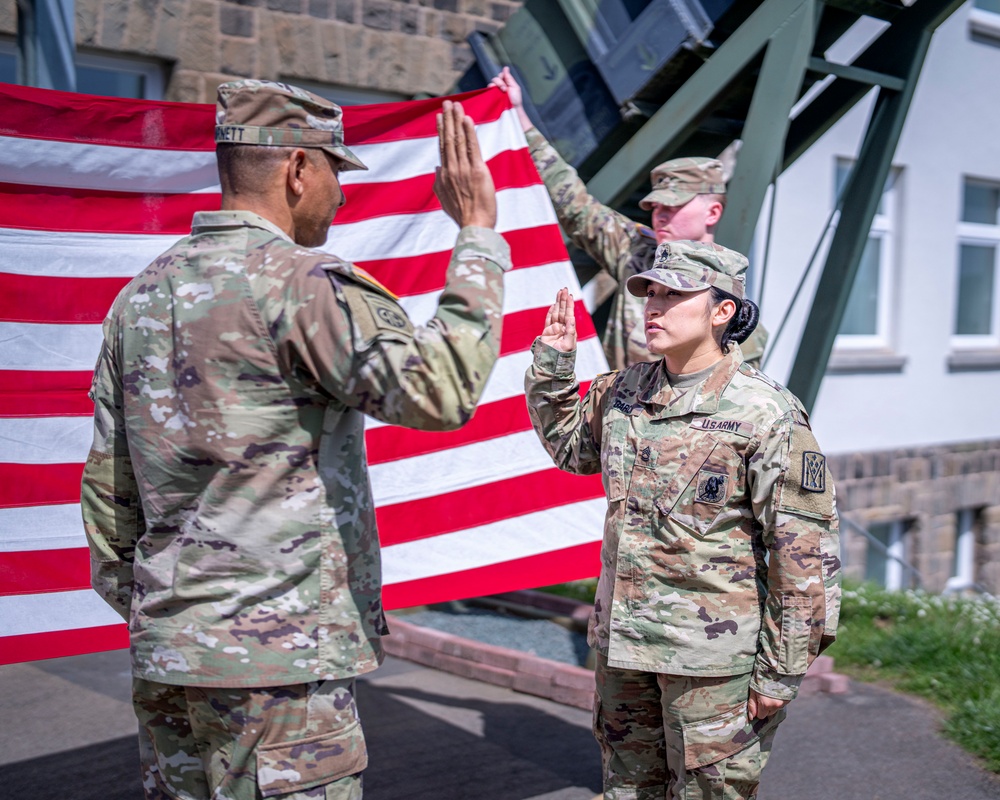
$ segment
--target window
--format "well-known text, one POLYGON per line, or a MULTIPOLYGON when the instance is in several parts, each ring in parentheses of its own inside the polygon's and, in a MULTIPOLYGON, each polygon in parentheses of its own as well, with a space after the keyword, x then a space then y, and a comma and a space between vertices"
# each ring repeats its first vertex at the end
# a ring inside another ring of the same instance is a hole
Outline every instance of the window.
POLYGON ((998 255, 1000 251, 1000 184, 968 178, 964 181, 962 210, 959 231, 956 300, 952 330, 952 345, 956 348, 995 349, 1000 347, 1000 284, 998 280, 998 255))
POLYGON ((14 43, 6 40, 0 40, 0 82, 11 83, 17 83, 17 50, 14 43))
POLYGON ((973 39, 985 43, 996 44, 1000 37, 1000 0, 974 0, 969 13, 969 26, 973 39))
POLYGON ((907 571, 904 566, 905 551, 902 521, 873 524, 868 527, 868 532, 875 541, 868 542, 865 566, 865 580, 875 583, 889 590, 898 590, 909 584, 905 580, 907 571))
MULTIPOLYGON (((900 171, 893 169, 886 181, 854 281, 836 341, 837 349, 890 349, 891 303, 893 288, 897 194, 896 189, 900 171)), ((854 163, 839 158, 836 163, 835 198, 839 196, 854 163)))
POLYGON ((82 93, 116 97, 159 100, 163 98, 164 86, 164 73, 162 65, 156 62, 79 53, 76 55, 77 91, 82 93))
POLYGON ((975 585, 976 527, 976 515, 973 509, 962 509, 956 513, 956 533, 953 557, 953 565, 952 574, 946 585, 946 591, 960 591, 971 587, 975 585))

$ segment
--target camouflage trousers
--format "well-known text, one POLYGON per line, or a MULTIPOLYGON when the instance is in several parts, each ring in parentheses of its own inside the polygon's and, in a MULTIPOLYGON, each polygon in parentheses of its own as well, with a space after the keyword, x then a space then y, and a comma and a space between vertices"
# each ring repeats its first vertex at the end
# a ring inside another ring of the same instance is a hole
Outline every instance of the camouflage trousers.
POLYGON ((362 796, 361 772, 367 766, 367 752, 355 702, 353 679, 264 688, 239 689, 174 686, 134 678, 133 703, 139 722, 140 762, 146 800, 256 800, 273 797, 285 800, 359 800, 362 796))
POLYGON ((711 677, 679 676, 611 668, 605 656, 597 655, 594 732, 601 749, 605 800, 754 800, 761 774, 768 758, 776 728, 785 715, 784 709, 764 720, 747 720, 747 709, 750 675, 711 677))

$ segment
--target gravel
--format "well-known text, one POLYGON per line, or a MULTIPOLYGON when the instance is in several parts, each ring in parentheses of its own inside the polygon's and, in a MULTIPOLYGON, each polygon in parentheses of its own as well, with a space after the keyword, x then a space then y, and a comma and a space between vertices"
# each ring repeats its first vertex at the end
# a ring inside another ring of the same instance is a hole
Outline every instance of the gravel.
POLYGON ((400 614, 401 619, 413 624, 493 645, 516 650, 548 659, 580 666, 584 665, 589 651, 585 634, 573 632, 556 623, 545 620, 527 619, 509 614, 480 608, 474 608, 455 603, 446 606, 400 614))

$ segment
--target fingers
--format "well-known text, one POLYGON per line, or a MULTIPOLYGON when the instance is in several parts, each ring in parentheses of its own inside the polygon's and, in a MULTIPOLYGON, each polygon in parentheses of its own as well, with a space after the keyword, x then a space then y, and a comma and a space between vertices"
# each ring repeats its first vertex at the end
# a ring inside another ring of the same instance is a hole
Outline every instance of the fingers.
POLYGON ((757 717, 757 705, 755 693, 751 691, 748 700, 747 708, 748 712, 748 719, 752 720, 757 717))
POLYGON ((455 169, 456 163, 456 153, 454 105, 451 101, 445 100, 442 107, 442 113, 438 115, 439 140, 442 166, 447 170, 455 169))
POLYGON ((470 165, 474 168, 485 164, 482 157, 474 123, 471 117, 465 116, 462 120, 462 124, 466 146, 466 152, 470 165))

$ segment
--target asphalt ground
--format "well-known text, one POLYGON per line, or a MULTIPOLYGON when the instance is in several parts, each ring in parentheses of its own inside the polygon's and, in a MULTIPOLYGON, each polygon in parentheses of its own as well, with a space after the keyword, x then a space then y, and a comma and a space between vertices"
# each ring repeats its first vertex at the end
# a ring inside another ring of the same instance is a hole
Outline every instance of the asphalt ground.
MULTIPOLYGON (((360 680, 359 703, 369 745, 370 763, 365 779, 366 800, 591 800, 600 790, 598 752, 590 734, 590 713, 390 658, 380 670, 360 680)), ((759 797, 770 800, 999 800, 1000 779, 980 769, 972 758, 938 734, 938 714, 928 706, 881 688, 854 683, 845 695, 814 694, 797 698, 779 732, 759 797)), ((0 799, 7 800, 135 800, 141 798, 126 652, 121 651, 0 667, 0 799)))

